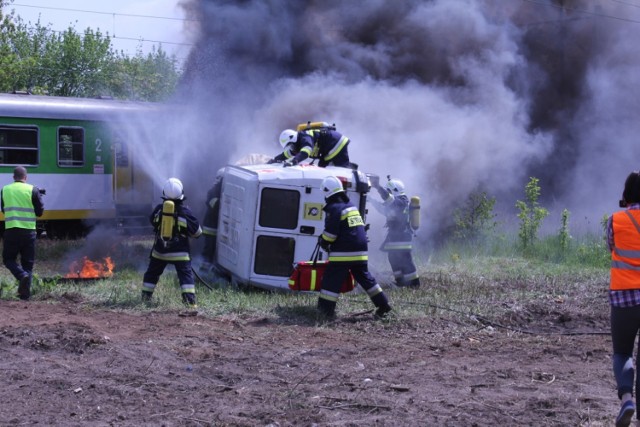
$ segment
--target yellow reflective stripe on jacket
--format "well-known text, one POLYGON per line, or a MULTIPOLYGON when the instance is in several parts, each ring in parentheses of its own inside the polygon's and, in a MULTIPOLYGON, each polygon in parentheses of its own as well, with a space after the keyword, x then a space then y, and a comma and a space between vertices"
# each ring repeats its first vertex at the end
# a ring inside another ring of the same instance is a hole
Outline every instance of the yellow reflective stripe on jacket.
POLYGON ((331 252, 329 255, 329 261, 343 262, 356 261, 368 261, 368 254, 365 250, 364 252, 331 252))
POLYGON ((385 250, 389 251, 400 250, 411 250, 412 248, 412 242, 410 241, 406 241, 404 242, 386 242, 384 245, 382 249, 385 250))
POLYGON ((328 231, 323 231, 321 237, 328 242, 332 243, 336 241, 337 237, 338 236, 333 234, 326 232, 328 231))
POLYGON ((165 261, 170 261, 168 262, 177 261, 189 261, 190 257, 188 252, 180 252, 160 253, 154 249, 152 252, 152 257, 165 261))
POLYGON ((325 161, 328 161, 335 157, 348 143, 350 139, 345 136, 342 136, 336 145, 324 158, 325 161))
POLYGON ((216 228, 204 226, 202 228, 202 234, 204 234, 206 236, 213 236, 213 237, 217 236, 217 228, 216 228))
POLYGON ((293 144, 288 144, 283 152, 285 159, 290 159, 295 156, 294 155, 292 152, 293 144))
MULTIPOLYGON (((176 220, 179 232, 184 233, 182 234, 187 234, 188 230, 188 225, 186 217, 178 216, 176 220)), ((189 235, 189 237, 196 238, 203 234, 203 230, 201 226, 199 226, 198 230, 197 230, 191 235, 189 235)))
POLYGON ((33 186, 22 182, 15 182, 4 187, 2 191, 2 195, 4 203, 5 225, 5 229, 14 228, 20 228, 34 230, 36 229, 36 215, 32 200, 33 186))

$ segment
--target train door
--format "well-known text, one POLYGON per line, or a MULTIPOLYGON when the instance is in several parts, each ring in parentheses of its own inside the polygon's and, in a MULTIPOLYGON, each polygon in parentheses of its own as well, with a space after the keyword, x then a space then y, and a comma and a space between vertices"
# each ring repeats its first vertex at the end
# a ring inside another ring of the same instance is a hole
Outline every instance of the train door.
POLYGON ((117 225, 127 231, 131 231, 135 229, 148 227, 148 217, 153 206, 154 194, 154 187, 151 179, 141 166, 141 162, 135 158, 135 152, 132 146, 134 142, 129 133, 120 130, 113 133, 114 167, 114 191, 116 207, 117 225))

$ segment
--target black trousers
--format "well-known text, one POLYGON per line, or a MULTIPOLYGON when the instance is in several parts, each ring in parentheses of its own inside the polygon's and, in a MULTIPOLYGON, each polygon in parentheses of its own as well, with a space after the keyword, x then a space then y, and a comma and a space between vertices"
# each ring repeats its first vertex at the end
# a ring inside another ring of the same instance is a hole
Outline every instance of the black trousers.
POLYGON ((10 271, 15 278, 19 280, 24 277, 32 273, 35 261, 35 253, 36 231, 19 228, 11 228, 5 230, 3 240, 3 263, 10 271), (20 262, 18 263, 18 257, 20 257, 20 262))
POLYGON ((191 261, 167 261, 152 257, 150 257, 150 261, 147 270, 144 274, 143 279, 143 292, 153 293, 160 277, 168 264, 173 264, 176 270, 181 288, 182 298, 184 302, 191 304, 196 304, 195 287, 195 283, 194 276, 191 265, 191 261))
POLYGON ((413 260, 412 254, 410 250, 390 250, 388 253, 388 259, 393 272, 394 277, 398 286, 412 286, 416 287, 420 285, 417 269, 413 260))
POLYGON ((382 289, 368 270, 368 263, 360 261, 354 262, 335 262, 330 261, 327 266, 322 279, 321 290, 319 298, 319 308, 329 314, 333 314, 338 299, 341 286, 343 282, 348 276, 349 270, 357 282, 365 290, 376 307, 388 307, 388 300, 382 289))

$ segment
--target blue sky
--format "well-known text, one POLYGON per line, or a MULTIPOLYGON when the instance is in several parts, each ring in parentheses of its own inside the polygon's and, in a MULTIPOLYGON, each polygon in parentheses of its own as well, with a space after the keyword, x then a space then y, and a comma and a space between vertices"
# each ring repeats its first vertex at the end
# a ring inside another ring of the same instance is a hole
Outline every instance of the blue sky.
POLYGON ((12 4, 5 7, 5 11, 13 10, 25 21, 35 23, 39 18, 41 23, 56 31, 64 31, 71 25, 80 33, 87 28, 97 29, 113 37, 112 44, 116 50, 121 50, 132 56, 140 49, 147 53, 155 43, 156 47, 161 43, 164 50, 176 56, 181 61, 188 55, 190 39, 188 35, 189 21, 185 21, 185 15, 177 0, 111 0, 107 2, 80 0, 14 0, 12 4))

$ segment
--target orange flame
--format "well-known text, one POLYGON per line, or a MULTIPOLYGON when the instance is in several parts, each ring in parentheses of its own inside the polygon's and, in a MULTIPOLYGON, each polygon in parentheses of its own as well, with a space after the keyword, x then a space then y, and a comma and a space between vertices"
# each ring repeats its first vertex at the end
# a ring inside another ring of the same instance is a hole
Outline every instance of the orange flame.
POLYGON ((75 261, 71 263, 69 273, 63 277, 68 278, 98 278, 111 277, 113 274, 113 269, 115 265, 111 258, 109 257, 104 258, 104 263, 90 260, 86 256, 80 261, 75 261))

